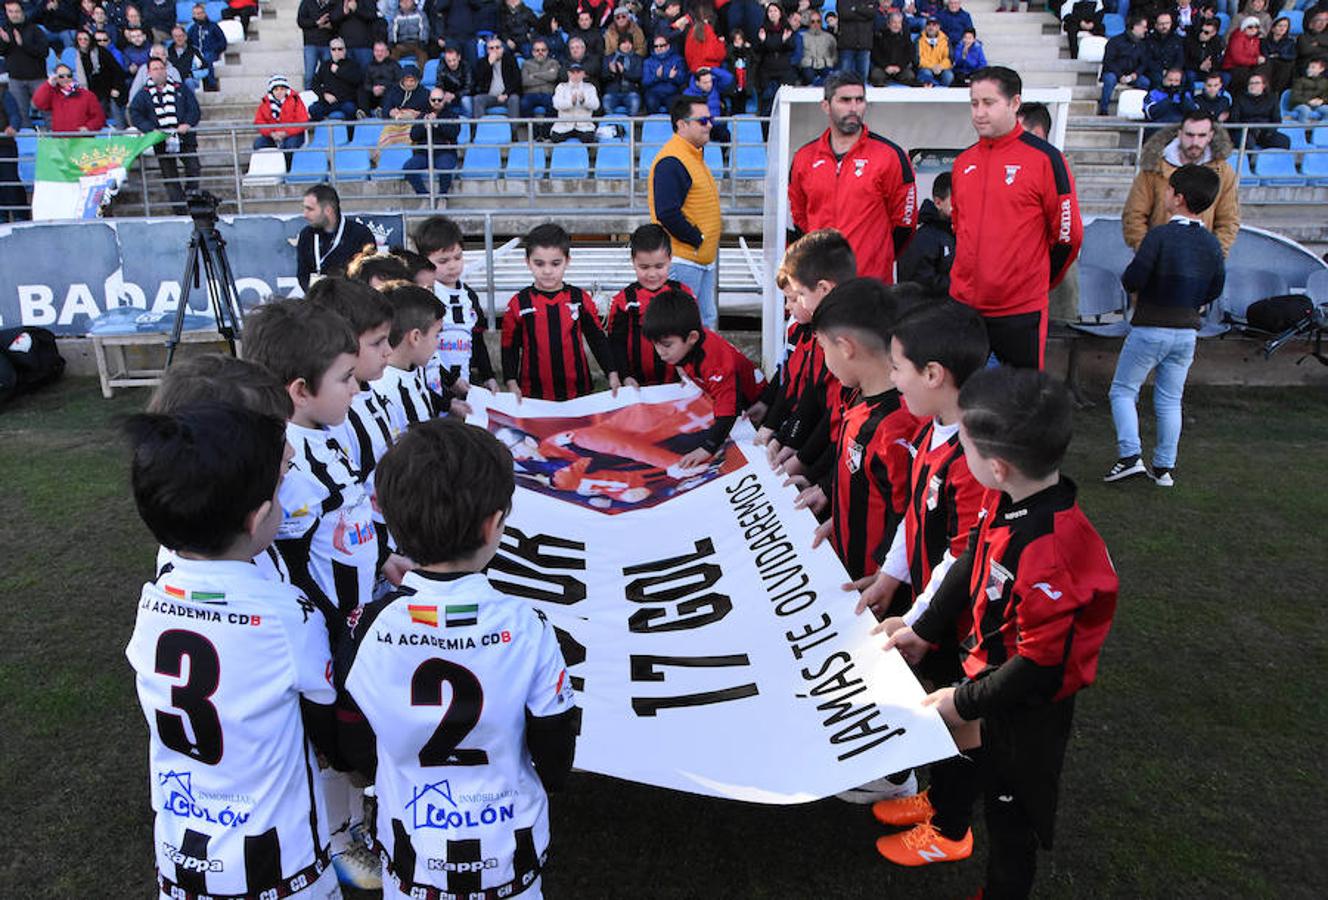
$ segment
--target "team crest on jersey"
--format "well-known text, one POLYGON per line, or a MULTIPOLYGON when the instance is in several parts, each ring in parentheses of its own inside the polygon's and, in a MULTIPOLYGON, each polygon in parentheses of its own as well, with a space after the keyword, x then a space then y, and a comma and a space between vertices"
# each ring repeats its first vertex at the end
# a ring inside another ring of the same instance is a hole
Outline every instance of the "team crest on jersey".
POLYGON ((1017 175, 1021 168, 1021 165, 1005 165, 1005 182, 1008 186, 1013 184, 1017 175))
POLYGON ((855 166, 854 175, 856 177, 861 178, 865 172, 865 168, 869 161, 867 158, 855 158, 853 161, 855 166))
POLYGON ((940 475, 933 475, 928 482, 926 494, 926 507, 928 511, 935 511, 939 502, 941 479, 940 475))
POLYGON ((859 442, 851 441, 847 448, 847 466, 850 473, 856 473, 860 470, 864 448, 859 442))
POLYGON ((1012 579, 1012 573, 1001 565, 998 561, 993 559, 990 564, 986 584, 985 592, 989 602, 996 603, 1003 596, 1007 585, 1012 579))

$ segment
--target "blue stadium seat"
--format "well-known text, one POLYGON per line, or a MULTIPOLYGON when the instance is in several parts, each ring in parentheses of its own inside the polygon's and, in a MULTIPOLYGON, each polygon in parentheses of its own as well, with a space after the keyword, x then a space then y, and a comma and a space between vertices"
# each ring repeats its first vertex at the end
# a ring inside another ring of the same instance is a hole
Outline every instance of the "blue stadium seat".
POLYGON ((22 183, 30 187, 35 183, 36 156, 37 152, 38 136, 34 130, 27 129, 19 132, 16 136, 19 178, 22 183))
POLYGON ((720 147, 713 144, 708 144, 704 147, 703 154, 704 161, 714 177, 718 180, 724 179, 725 168, 723 154, 720 147))
POLYGON ((732 150, 734 162, 735 176, 741 179, 758 179, 766 177, 767 163, 766 149, 764 145, 752 146, 741 145, 732 150))
POLYGON ((646 118, 642 126, 642 131, 640 139, 642 144, 662 144, 670 139, 674 133, 668 115, 653 115, 646 118))
POLYGON ((1220 24, 1218 34, 1222 36, 1229 35, 1230 29, 1230 18, 1229 14, 1222 12, 1217 12, 1217 18, 1220 24))
POLYGON ((624 143, 600 143, 596 153, 595 170, 596 179, 625 179, 631 177, 631 161, 630 148, 624 143))
POLYGON ((1303 24, 1304 14, 1303 10, 1288 10, 1284 9, 1274 18, 1287 18, 1291 26, 1290 34, 1298 36, 1303 32, 1303 24))
POLYGON ((639 145, 638 177, 648 179, 651 167, 662 146, 658 144, 652 144, 646 145, 639 145))
POLYGON ((1264 150, 1255 155, 1253 170, 1261 185, 1270 186, 1304 186, 1307 180, 1296 170, 1296 158, 1294 152, 1282 150, 1264 150))
POLYGON ((348 140, 347 127, 341 124, 313 128, 313 133, 307 144, 308 147, 327 147, 330 141, 339 147, 345 145, 348 140))
POLYGON ((356 125, 353 137, 349 145, 353 147, 365 147, 372 148, 377 146, 383 129, 383 125, 366 124, 356 125))
POLYGON ((1249 154, 1242 155, 1237 151, 1228 156, 1228 163, 1238 174, 1240 186, 1255 186, 1259 184, 1259 180, 1250 169, 1249 154))
POLYGON ((1104 14, 1102 22, 1106 36, 1111 37, 1124 33, 1125 29, 1125 20, 1123 16, 1118 14, 1104 14))
POLYGON ((1123 337, 1129 330, 1129 324, 1122 319, 1118 321, 1103 321, 1104 316, 1124 314, 1128 304, 1128 298, 1118 275, 1109 269, 1089 264, 1080 264, 1078 273, 1080 298, 1079 302, 1080 316, 1078 321, 1069 324, 1076 330, 1099 337, 1123 337))
POLYGON ((287 183, 318 183, 325 181, 329 167, 327 154, 314 149, 294 151, 290 171, 287 177, 287 183))
POLYGON ((1303 151, 1309 148, 1310 144, 1306 136, 1306 130, 1302 127, 1284 127, 1277 130, 1282 134, 1288 137, 1291 142, 1291 149, 1295 151, 1303 151))
POLYGON ((742 144, 756 144, 764 146, 765 142, 761 124, 756 118, 748 116, 735 116, 730 124, 735 143, 742 144))
POLYGON ((585 179, 589 177, 590 162, 588 148, 579 141, 570 142, 555 145, 550 156, 549 178, 585 179))
POLYGON ((512 142, 511 126, 504 118, 490 118, 486 118, 476 123, 473 143, 479 145, 506 145, 512 142))
POLYGON ((1312 130, 1311 137, 1311 144, 1316 147, 1328 147, 1328 127, 1317 127, 1312 130))
POLYGON ((427 87, 431 88, 437 85, 437 72, 440 64, 440 60, 436 58, 428 60, 425 64, 422 74, 422 84, 427 87))
POLYGON ((385 148, 380 151, 378 160, 369 177, 373 180, 390 180, 403 178, 404 172, 404 165, 411 157, 413 153, 411 147, 398 145, 385 148))
POLYGON ((364 148, 350 147, 343 149, 338 147, 335 160, 335 173, 338 180, 343 181, 359 181, 366 180, 369 176, 371 169, 370 151, 364 148))
POLYGON ((176 13, 176 21, 180 23, 190 23, 192 19, 192 8, 194 4, 193 0, 177 0, 175 5, 176 13))
POLYGON ((1243 266, 1227 266, 1223 293, 1219 299, 1225 314, 1229 319, 1244 323, 1246 319, 1246 313, 1250 304, 1259 299, 1287 294, 1289 290, 1285 277, 1278 272, 1243 266))
POLYGON ((60 59, 53 49, 48 49, 46 60, 46 69, 49 74, 53 74, 56 67, 60 62, 60 59))
POLYGON ((1291 92, 1288 88, 1280 94, 1279 101, 1279 107, 1282 120, 1289 118, 1291 110, 1290 101, 1291 92))
POLYGON ((1301 171, 1311 184, 1322 187, 1328 186, 1328 151, 1321 150, 1317 152, 1310 152, 1305 154, 1302 161, 1301 171))
POLYGON ((66 47, 60 54, 60 62, 69 67, 73 72, 77 73, 78 57, 78 52, 76 47, 66 47))
POLYGON ((544 0, 526 0, 525 5, 530 8, 538 17, 543 14, 544 4, 544 0))
POLYGON ((502 168, 501 150, 497 147, 472 143, 465 151, 461 166, 460 177, 464 179, 493 179, 498 178, 502 168))
POLYGON ((546 166, 546 152, 544 147, 540 145, 534 145, 532 154, 532 146, 528 144, 516 144, 510 148, 504 172, 506 178, 513 179, 527 179, 531 178, 540 179, 544 177, 546 166))

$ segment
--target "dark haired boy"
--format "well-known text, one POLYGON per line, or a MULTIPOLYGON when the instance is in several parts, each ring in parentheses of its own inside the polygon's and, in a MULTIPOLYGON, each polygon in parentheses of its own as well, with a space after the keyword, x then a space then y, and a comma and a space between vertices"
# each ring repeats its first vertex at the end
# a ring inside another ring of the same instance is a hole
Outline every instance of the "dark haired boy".
POLYGON ((337 653, 336 674, 342 693, 342 745, 357 768, 375 778, 379 806, 367 838, 381 856, 384 882, 393 896, 540 896, 540 875, 549 843, 548 792, 560 788, 572 766, 576 733, 575 700, 553 627, 524 600, 499 593, 482 574, 499 547, 514 491, 513 460, 508 450, 486 430, 445 418, 426 422, 408 431, 382 461, 378 475, 379 501, 393 535, 417 563, 396 592, 368 606, 352 625, 349 642, 337 653))
POLYGON ((1157 441, 1154 451, 1152 476, 1157 486, 1172 487, 1182 420, 1181 401, 1186 378, 1194 357, 1201 308, 1217 300, 1225 284, 1224 256, 1217 238, 1203 226, 1201 216, 1215 201, 1222 185, 1219 175, 1210 167, 1192 164, 1179 167, 1170 175, 1165 201, 1172 220, 1148 231, 1120 280, 1135 300, 1130 330, 1123 343, 1109 394, 1120 457, 1103 479, 1110 483, 1148 472, 1142 463, 1137 406, 1138 394, 1149 373, 1156 369, 1154 403, 1157 419, 1157 441))
MULTIPOLYGON (((148 403, 147 413, 168 414, 184 408, 204 403, 216 403, 252 411, 285 422, 291 417, 293 407, 286 390, 269 371, 253 362, 224 354, 200 354, 177 362, 166 371, 148 403)), ((270 544, 251 561, 263 576, 279 582, 290 582, 290 575, 279 552, 270 544)), ((162 545, 157 554, 156 570, 159 577, 174 568, 175 555, 162 545)))
POLYGON ((947 171, 937 175, 933 182, 930 200, 924 200, 919 211, 919 226, 913 238, 897 260, 898 282, 915 282, 929 295, 940 298, 949 296, 951 267, 954 259, 955 239, 951 221, 951 173, 947 171))
POLYGON ((610 389, 615 392, 623 385, 635 387, 670 383, 675 380, 674 369, 659 358, 652 343, 642 334, 642 320, 651 300, 665 290, 679 290, 693 296, 690 288, 680 281, 668 277, 672 261, 671 238, 663 227, 652 222, 637 228, 630 237, 629 247, 636 280, 613 296, 607 315, 607 332, 613 360, 613 369, 609 374, 610 389))
POLYGON ((502 323, 501 345, 503 377, 508 389, 519 397, 565 401, 591 392, 592 380, 583 340, 605 373, 613 368, 606 336, 601 327, 592 295, 563 281, 570 256, 571 238, 563 228, 550 222, 533 228, 524 241, 526 260, 535 282, 510 298, 502 323))
POLYGON ((443 323, 444 305, 432 292, 413 284, 399 284, 384 291, 384 296, 394 312, 388 340, 391 348, 382 376, 370 387, 388 398, 393 424, 398 435, 411 426, 449 412, 449 400, 430 389, 426 380, 426 366, 435 353, 443 323))
POLYGON ((337 753, 330 654, 324 617, 298 588, 267 578, 252 562, 270 546, 282 521, 279 487, 288 448, 283 420, 238 406, 210 403, 132 417, 126 426, 134 448, 130 479, 139 513, 153 535, 173 556, 172 566, 143 587, 133 634, 126 649, 149 732, 149 784, 155 817, 153 839, 158 878, 163 896, 290 896, 307 887, 309 897, 336 895, 337 877, 331 866, 327 814, 316 772, 315 749, 329 757, 337 753))
POLYGON ((454 390, 463 398, 472 379, 478 379, 488 390, 497 392, 499 386, 485 340, 487 321, 481 309, 477 293, 462 281, 465 264, 463 234, 455 223, 441 215, 427 218, 419 227, 414 238, 417 250, 433 265, 433 282, 428 286, 444 305, 443 324, 434 356, 426 365, 426 380, 431 390, 442 395, 447 390, 454 390))
POLYGON ((720 453, 739 414, 746 409, 751 417, 759 419, 764 412, 759 403, 763 387, 763 375, 745 355, 717 333, 703 327, 698 306, 692 296, 679 290, 659 293, 652 301, 643 320, 643 333, 653 344, 662 361, 676 368, 681 376, 697 385, 711 399, 715 421, 702 435, 700 445, 682 457, 676 465, 683 470, 704 467, 720 453))
POLYGON ((923 704, 935 707, 956 735, 980 730, 980 747, 956 738, 976 764, 976 775, 941 797, 934 783, 929 804, 913 801, 917 815, 910 830, 877 839, 879 853, 906 867, 964 858, 971 853, 972 837, 968 824, 974 800, 983 793, 990 846, 983 897, 1027 897, 1032 890, 1038 845, 1051 849, 1059 781, 1072 723, 1075 695, 1095 681, 1100 651, 1109 631, 1116 606, 1119 581, 1103 541, 1077 505, 1075 484, 1058 471, 1071 437, 1072 406, 1065 386, 1041 372, 1000 368, 977 372, 962 389, 960 438, 972 476, 989 490, 976 528, 962 557, 951 569, 928 610, 910 628, 897 629, 885 646, 916 652, 949 635, 958 623, 968 623, 963 644, 963 680, 929 694, 923 704))
POLYGON ((1230 117, 1233 99, 1226 90, 1222 74, 1212 73, 1205 77, 1201 91, 1187 98, 1187 106, 1206 115, 1215 122, 1226 122, 1230 117))

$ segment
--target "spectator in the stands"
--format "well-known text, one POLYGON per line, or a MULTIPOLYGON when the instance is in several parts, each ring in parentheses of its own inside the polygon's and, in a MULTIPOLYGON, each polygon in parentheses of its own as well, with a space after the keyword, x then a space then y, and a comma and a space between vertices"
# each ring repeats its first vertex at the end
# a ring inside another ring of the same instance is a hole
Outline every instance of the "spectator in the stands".
POLYGON ((688 74, 684 59, 674 51, 668 39, 661 34, 652 39, 652 54, 644 61, 642 81, 644 89, 643 103, 646 114, 659 114, 667 111, 674 97, 678 96, 687 82, 688 74))
POLYGON ((347 47, 339 36, 333 39, 329 46, 332 55, 330 60, 320 63, 315 75, 311 89, 317 94, 317 100, 309 105, 308 112, 313 122, 328 119, 352 120, 356 118, 356 102, 359 88, 364 78, 363 72, 354 60, 348 58, 347 47))
POLYGON ((125 73, 110 51, 109 46, 99 46, 90 32, 81 31, 76 36, 76 46, 78 54, 75 77, 78 82, 85 85, 98 100, 107 121, 117 128, 123 127, 127 85, 125 73))
POLYGON ((977 38, 975 30, 967 27, 962 34, 959 43, 954 49, 954 62, 953 66, 954 78, 953 86, 967 86, 974 71, 987 67, 988 63, 982 43, 977 38))
POLYGON ((171 32, 171 43, 166 46, 166 58, 171 65, 184 76, 184 83, 196 92, 200 89, 203 79, 207 77, 209 66, 207 61, 193 44, 189 42, 185 27, 176 23, 171 32))
POLYGON ((538 23, 538 16, 521 0, 505 0, 499 11, 498 37, 506 44, 509 52, 525 57, 530 55, 531 45, 538 23))
MULTIPOLYGON (((160 44, 154 44, 149 50, 149 62, 153 59, 159 59, 166 63, 167 80, 175 84, 185 84, 185 75, 169 62, 169 55, 165 47, 160 44)), ((149 67, 145 64, 139 68, 130 85, 128 93, 128 102, 132 103, 136 95, 149 84, 149 67)))
POLYGON ((731 86, 732 76, 722 68, 726 62, 727 46, 714 25, 715 17, 713 12, 707 7, 696 12, 691 23, 686 30, 683 45, 683 54, 688 70, 694 72, 703 68, 716 70, 716 77, 720 82, 720 90, 726 90, 731 86))
POLYGON ((561 142, 574 138, 585 143, 594 142, 596 137, 593 115, 600 107, 598 94, 594 85, 586 81, 584 65, 572 61, 567 68, 567 80, 557 85, 553 97, 553 105, 557 112, 557 118, 550 128, 550 141, 561 142))
POLYGON ((1328 57, 1328 11, 1318 10, 1309 12, 1304 19, 1303 32, 1297 39, 1297 64, 1303 69, 1311 59, 1328 57))
POLYGON ((430 168, 430 160, 437 179, 437 193, 444 196, 449 192, 458 160, 457 145, 460 125, 456 120, 460 112, 457 95, 439 85, 430 90, 428 100, 429 108, 420 121, 411 127, 410 136, 414 148, 412 154, 403 167, 408 173, 405 178, 417 195, 430 192, 426 176, 419 173, 430 168))
MULTIPOLYGON (((865 81, 870 73, 877 7, 877 0, 846 0, 838 6, 839 25, 836 37, 840 70, 858 73, 865 81)), ((768 30, 769 23, 765 23, 768 30)))
MULTIPOLYGON (((474 67, 472 107, 472 114, 478 117, 494 109, 503 109, 510 118, 520 116, 521 74, 513 55, 506 52, 505 46, 497 36, 486 39, 486 55, 477 60, 474 67)), ((464 0, 452 0, 459 3, 464 0)))
POLYGON ((905 15, 897 9, 887 13, 885 28, 878 32, 875 38, 872 51, 871 84, 878 86, 893 84, 911 86, 916 83, 914 67, 915 49, 905 24, 905 15))
POLYGON ((1325 75, 1325 59, 1317 58, 1309 61, 1304 75, 1296 78, 1291 89, 1290 101, 1292 118, 1301 122, 1319 122, 1328 119, 1328 79, 1325 75))
MULTIPOLYGON (((604 41, 607 53, 609 47, 620 47, 623 37, 629 38, 632 43, 632 52, 643 59, 647 54, 647 43, 645 35, 631 8, 625 5, 620 5, 615 9, 611 20, 604 33, 604 41)), ((741 0, 730 0, 729 8, 741 0)))
POLYGON ((66 46, 73 46, 73 37, 79 26, 79 12, 77 0, 30 0, 26 7, 32 18, 40 24, 53 48, 58 52, 66 46))
POLYGON ((603 108, 605 113, 633 116, 638 115, 641 105, 642 57, 635 52, 632 36, 622 33, 617 50, 604 59, 602 83, 604 91, 603 108))
POLYGON ((690 19, 683 16, 681 0, 666 0, 663 4, 653 8, 650 28, 651 36, 657 39, 663 37, 670 43, 671 47, 679 56, 683 56, 683 42, 690 19))
POLYGON ((1158 86, 1167 71, 1174 68, 1184 68, 1184 42, 1174 31, 1172 15, 1168 10, 1157 14, 1154 20, 1153 29, 1147 40, 1147 66, 1145 71, 1151 86, 1158 86))
POLYGON ((56 133, 97 132, 105 125, 106 117, 96 96, 76 82, 72 69, 60 62, 46 81, 37 90, 32 99, 33 105, 38 109, 49 113, 49 129, 56 133))
POLYGON ((970 14, 962 8, 962 0, 946 0, 945 4, 936 14, 942 32, 946 35, 951 47, 955 47, 960 43, 963 33, 966 29, 976 29, 970 14))
POLYGON ((565 68, 569 68, 573 64, 580 64, 585 74, 585 81, 589 84, 594 85, 597 91, 600 89, 600 72, 603 62, 602 57, 596 57, 592 66, 585 43, 580 37, 571 37, 567 43, 567 58, 565 68))
MULTIPOLYGON (((1267 89, 1266 76, 1257 71, 1249 76, 1244 92, 1234 95, 1231 120, 1235 123, 1280 123, 1279 97, 1273 96, 1267 89)), ((1273 127, 1249 130, 1246 144, 1262 149, 1291 149, 1291 139, 1273 127)))
POLYGON ((354 60, 362 70, 372 58, 372 47, 378 27, 379 18, 373 0, 333 0, 331 19, 339 37, 345 42, 349 59, 354 60))
POLYGON ((282 75, 273 75, 268 79, 268 91, 259 101, 255 112, 254 123, 260 126, 259 135, 253 142, 253 150, 276 148, 285 151, 287 170, 290 166, 291 152, 303 145, 305 138, 305 123, 310 122, 310 115, 298 93, 292 90, 287 78, 282 75))
POLYGON ((1225 42, 1219 33, 1219 22, 1214 19, 1206 19, 1196 28, 1192 29, 1185 39, 1185 65, 1188 82, 1204 81, 1211 72, 1221 74, 1224 87, 1230 76, 1222 70, 1222 66, 1225 48, 1225 42))
POLYGON ((1242 19, 1239 30, 1230 35, 1224 57, 1223 66, 1230 74, 1229 88, 1234 97, 1239 97, 1243 93, 1249 78, 1267 62, 1262 53, 1258 19, 1252 15, 1242 19))
POLYGON ((711 69, 702 68, 693 75, 685 91, 686 95, 703 99, 709 109, 712 120, 710 136, 711 141, 720 144, 728 144, 732 138, 727 125, 716 120, 723 114, 723 99, 711 69))
MULTIPOLYGON (((553 114, 553 91, 563 76, 562 66, 551 54, 546 39, 541 37, 532 42, 532 56, 523 63, 521 69, 521 92, 520 113, 523 118, 544 118, 553 114)), ((547 129, 537 126, 536 133, 542 136, 547 134, 547 129)))
MULTIPOLYGON (((794 83, 792 57, 795 47, 794 32, 786 21, 782 8, 778 3, 772 3, 766 7, 765 18, 754 43, 758 64, 756 84, 760 115, 769 115, 773 105, 774 98, 781 85, 794 83)), ((841 34, 839 45, 841 68, 850 65, 845 60, 844 40, 841 34)), ((661 111, 651 108, 651 112, 661 111)))
POLYGON ((175 214, 182 215, 186 212, 184 200, 186 192, 197 189, 200 170, 196 135, 193 130, 201 121, 201 111, 192 91, 186 85, 173 83, 167 77, 167 61, 153 57, 147 65, 148 85, 131 99, 129 113, 130 122, 141 132, 161 131, 167 135, 167 140, 153 147, 175 214), (184 164, 185 178, 180 178, 179 165, 184 164))
POLYGON ((1274 21, 1268 34, 1261 41, 1261 52, 1266 59, 1269 92, 1276 97, 1280 97, 1281 93, 1288 88, 1295 73, 1296 55, 1296 37, 1290 34, 1291 23, 1288 18, 1281 16, 1274 21))
POLYGON ((226 7, 221 13, 221 19, 226 20, 239 19, 244 37, 247 39, 249 35, 249 24, 251 19, 259 15, 258 0, 226 0, 226 7))
POLYGON ((309 88, 320 62, 330 58, 331 54, 328 48, 331 40, 338 33, 332 19, 334 5, 340 0, 301 0, 297 12, 297 24, 302 29, 303 39, 304 73, 304 87, 309 88))
POLYGON ((1118 84, 1131 88, 1148 89, 1150 82, 1145 72, 1148 56, 1145 40, 1148 28, 1147 18, 1133 14, 1128 19, 1126 31, 1109 39, 1105 49, 1101 72, 1102 90, 1098 106, 1098 115, 1107 115, 1114 90, 1118 84))
POLYGON ((132 3, 127 3, 122 8, 121 14, 118 18, 113 17, 120 29, 122 39, 126 30, 130 28, 141 28, 146 34, 149 30, 145 24, 140 8, 132 3))
POLYGON ((569 61, 572 41, 579 38, 583 42, 585 49, 585 58, 582 62, 588 76, 593 72, 597 74, 601 65, 605 50, 603 30, 596 24, 594 13, 583 7, 578 13, 575 27, 569 28, 566 33, 569 61))
POLYGON ((175 0, 134 0, 142 13, 143 24, 152 32, 152 39, 154 43, 167 43, 170 38, 170 30, 177 20, 175 0))
POLYGON ((462 49, 463 57, 467 64, 473 64, 476 60, 476 39, 479 32, 486 31, 495 34, 499 31, 498 4, 492 0, 435 0, 431 11, 430 32, 441 47, 441 41, 454 42, 462 49))
POLYGON ((390 89, 399 82, 401 74, 400 63, 391 57, 388 44, 384 41, 376 41, 373 48, 371 62, 365 69, 358 95, 358 117, 382 118, 383 114, 382 106, 385 98, 390 89))
POLYGON ((806 29, 801 32, 803 51, 799 66, 802 82, 808 85, 820 86, 828 75, 835 71, 839 63, 837 39, 823 28, 823 18, 820 10, 810 9, 808 13, 808 23, 806 29))
POLYGON ((127 74, 131 76, 137 76, 152 56, 152 46, 147 42, 146 33, 142 28, 130 26, 124 31, 125 43, 121 50, 127 74))
POLYGON ((82 29, 93 35, 98 30, 106 31, 113 41, 119 34, 119 26, 112 21, 103 6, 95 6, 92 11, 90 27, 82 29))
POLYGON ((918 64, 917 78, 922 87, 950 86, 954 79, 953 64, 948 40, 939 27, 938 21, 934 18, 929 18, 916 44, 918 64))
POLYGON ((18 147, 15 139, 20 121, 18 106, 11 94, 0 84, 0 223, 26 221, 30 219, 30 211, 26 191, 21 183, 18 168, 18 147))
POLYGON ((578 0, 578 11, 588 11, 591 15, 594 26, 601 31, 606 27, 612 16, 615 5, 611 0, 578 0))
POLYGON ((1179 68, 1172 68, 1165 72, 1160 83, 1154 86, 1149 92, 1144 103, 1145 119, 1154 122, 1179 122, 1183 117, 1190 95, 1190 90, 1184 84, 1184 71, 1179 68))
POLYGON ((444 50, 437 70, 435 85, 446 86, 446 91, 455 95, 455 100, 448 103, 449 107, 456 106, 467 118, 472 114, 471 97, 473 90, 473 77, 471 69, 464 62, 459 48, 449 43, 444 50))
POLYGON ((429 59, 430 37, 428 16, 417 7, 417 0, 397 0, 397 5, 393 17, 387 23, 388 38, 393 47, 393 56, 400 60, 409 54, 415 58, 418 65, 423 66, 429 59))
POLYGON ((411 58, 399 60, 401 71, 400 80, 387 92, 383 105, 387 118, 405 121, 417 119, 429 111, 429 90, 420 86, 420 71, 411 58))
POLYGON ((1229 120, 1232 106, 1231 96, 1227 93, 1220 73, 1211 73, 1205 77, 1201 91, 1188 98, 1188 108, 1199 110, 1217 122, 1225 122, 1229 120))
POLYGON ((1256 19, 1259 25, 1259 38, 1269 33, 1272 23, 1272 17, 1269 12, 1269 0, 1244 0, 1238 17, 1233 17, 1232 26, 1232 34, 1238 29, 1244 30, 1244 20, 1251 17, 1256 19), (1239 24, 1237 27, 1237 19, 1239 19, 1239 24))
POLYGON ((1079 53, 1079 41, 1081 37, 1089 35, 1105 36, 1103 21, 1104 12, 1101 0, 1077 0, 1062 21, 1063 30, 1067 36, 1071 58, 1077 60, 1079 53))

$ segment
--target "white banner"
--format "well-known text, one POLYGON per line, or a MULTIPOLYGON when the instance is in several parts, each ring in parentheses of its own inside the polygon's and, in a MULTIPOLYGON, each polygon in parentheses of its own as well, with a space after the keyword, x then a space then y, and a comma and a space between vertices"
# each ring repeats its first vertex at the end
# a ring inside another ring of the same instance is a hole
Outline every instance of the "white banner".
POLYGON ((855 596, 843 592, 844 570, 828 545, 811 550, 815 517, 793 507, 794 494, 750 446, 751 428, 741 420, 721 464, 683 481, 669 476, 669 465, 699 443, 700 431, 710 423, 709 401, 689 386, 676 385, 598 394, 562 404, 471 390, 472 421, 488 428, 515 450, 518 487, 503 546, 487 573, 496 589, 528 599, 557 627, 583 716, 575 763, 581 769, 662 787, 752 802, 787 804, 816 800, 890 773, 953 755, 954 746, 939 716, 918 706, 924 692, 897 652, 883 653, 870 616, 854 617, 855 596))

